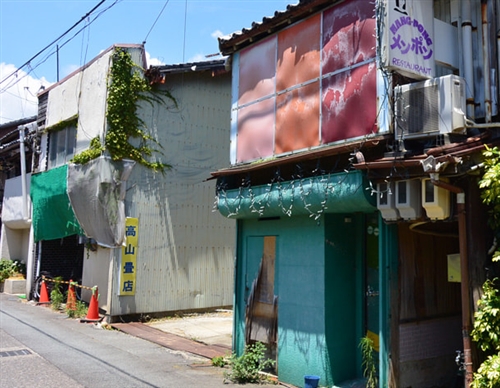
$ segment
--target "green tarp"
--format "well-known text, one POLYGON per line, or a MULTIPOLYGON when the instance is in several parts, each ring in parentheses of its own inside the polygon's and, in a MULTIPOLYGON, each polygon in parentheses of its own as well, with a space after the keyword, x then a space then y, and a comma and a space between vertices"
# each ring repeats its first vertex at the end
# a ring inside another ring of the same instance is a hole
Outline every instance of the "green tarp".
POLYGON ((31 186, 30 193, 33 206, 33 216, 32 221, 34 232, 34 238, 36 242, 43 240, 53 240, 77 234, 84 234, 77 220, 70 204, 67 192, 67 165, 52 169, 46 172, 31 175, 31 186))

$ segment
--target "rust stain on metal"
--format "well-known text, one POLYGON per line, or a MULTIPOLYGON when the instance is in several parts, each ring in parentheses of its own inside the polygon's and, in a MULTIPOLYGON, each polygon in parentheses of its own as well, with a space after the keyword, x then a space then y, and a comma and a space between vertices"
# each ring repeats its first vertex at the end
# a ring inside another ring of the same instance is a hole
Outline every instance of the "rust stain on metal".
POLYGON ((275 348, 277 339, 278 300, 274 293, 275 258, 276 244, 276 236, 266 236, 264 239, 264 250, 257 277, 253 282, 246 309, 245 328, 245 339, 247 344, 257 341, 270 345, 271 348, 275 348))

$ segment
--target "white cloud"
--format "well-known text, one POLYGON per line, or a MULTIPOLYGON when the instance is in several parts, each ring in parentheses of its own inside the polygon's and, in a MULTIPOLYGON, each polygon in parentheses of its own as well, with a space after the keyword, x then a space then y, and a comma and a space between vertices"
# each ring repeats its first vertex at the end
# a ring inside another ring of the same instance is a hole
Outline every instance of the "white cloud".
POLYGON ((51 85, 44 77, 37 79, 32 77, 22 70, 18 70, 13 64, 0 63, 0 124, 36 115, 38 110, 38 103, 37 94, 42 86, 47 87, 51 85))
POLYGON ((215 30, 217 31, 212 32, 211 36, 215 39, 217 39, 225 35, 219 30, 215 30))
POLYGON ((166 64, 157 58, 151 58, 151 57, 150 53, 146 51, 146 60, 148 69, 151 66, 160 66, 166 64))

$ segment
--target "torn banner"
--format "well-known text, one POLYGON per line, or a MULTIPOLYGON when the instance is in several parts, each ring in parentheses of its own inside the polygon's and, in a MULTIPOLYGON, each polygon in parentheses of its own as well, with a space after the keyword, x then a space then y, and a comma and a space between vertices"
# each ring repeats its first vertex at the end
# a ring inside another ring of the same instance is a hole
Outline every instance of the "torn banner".
POLYGON ((110 248, 118 247, 123 244, 125 233, 125 211, 124 206, 125 184, 136 162, 130 161, 113 161, 108 157, 102 156, 84 165, 76 164, 69 164, 67 184, 68 195, 76 217, 86 236, 95 240, 99 245, 110 248))

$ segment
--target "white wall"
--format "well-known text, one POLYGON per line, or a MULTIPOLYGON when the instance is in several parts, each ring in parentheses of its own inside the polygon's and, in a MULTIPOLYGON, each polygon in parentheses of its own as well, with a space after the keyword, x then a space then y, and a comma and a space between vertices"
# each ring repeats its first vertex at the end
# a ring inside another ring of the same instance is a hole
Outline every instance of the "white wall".
MULTIPOLYGON (((109 292, 109 281, 110 267, 112 264, 112 259, 113 249, 98 247, 96 251, 85 249, 84 253, 83 266, 82 283, 84 286, 91 287, 97 286, 99 294, 99 307, 109 312, 109 302, 108 298, 109 292)), ((90 290, 82 290, 82 297, 86 302, 90 302, 91 296, 92 294, 90 290)))
POLYGON ((30 190, 30 182, 31 174, 26 174, 26 198, 23 198, 22 187, 22 176, 18 176, 5 181, 5 185, 2 212, 2 223, 10 227, 10 228, 21 229, 29 228, 30 224, 29 220, 31 217, 31 201, 29 196, 30 190))
POLYGON ((46 120, 46 129, 62 121, 67 120, 76 115, 78 115, 76 154, 88 148, 92 138, 102 135, 105 128, 105 115, 107 91, 107 84, 110 59, 113 51, 111 50, 106 52, 96 59, 89 65, 81 69, 58 84, 50 89, 47 107, 46 120))
POLYGON ((3 225, 1 234, 0 249, 0 257, 6 259, 24 261, 22 262, 27 263, 29 250, 29 234, 30 230, 29 227, 26 229, 12 229, 5 225, 3 225))

